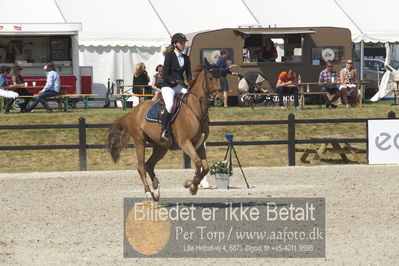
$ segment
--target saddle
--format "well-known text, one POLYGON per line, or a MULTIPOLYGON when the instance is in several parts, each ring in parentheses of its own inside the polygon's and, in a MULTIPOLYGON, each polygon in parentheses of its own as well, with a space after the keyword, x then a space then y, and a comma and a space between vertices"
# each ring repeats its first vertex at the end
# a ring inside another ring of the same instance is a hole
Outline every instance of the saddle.
MULTIPOLYGON (((155 103, 153 103, 147 112, 145 117, 147 121, 161 123, 161 116, 160 112, 165 108, 164 103, 164 102, 161 94, 160 97, 155 103)), ((184 99, 187 94, 179 94, 175 96, 171 115, 172 115, 170 123, 172 124, 176 118, 179 112, 182 105, 184 99)))

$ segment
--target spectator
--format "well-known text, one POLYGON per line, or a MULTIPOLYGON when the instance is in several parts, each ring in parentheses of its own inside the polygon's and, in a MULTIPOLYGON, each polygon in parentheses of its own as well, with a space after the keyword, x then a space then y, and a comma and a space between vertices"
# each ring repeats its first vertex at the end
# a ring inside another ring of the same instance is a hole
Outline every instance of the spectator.
POLYGON ((268 38, 267 40, 266 38, 265 45, 260 49, 259 54, 259 61, 266 61, 275 62, 275 60, 277 57, 277 51, 272 40, 268 38))
POLYGON ((299 106, 298 93, 298 89, 296 83, 296 77, 297 79, 296 73, 292 70, 288 70, 288 71, 280 73, 276 86, 277 90, 278 90, 280 111, 281 110, 286 110, 286 108, 283 104, 283 95, 288 94, 290 94, 294 96, 294 104, 296 108, 297 112, 301 110, 301 107, 299 106))
MULTIPOLYGON (((7 98, 15 99, 15 98, 19 96, 18 93, 17 93, 11 90, 16 86, 12 85, 8 85, 7 77, 9 74, 11 70, 9 67, 2 66, 0 70, 0 96, 7 98)), ((9 113, 9 109, 5 109, 5 113, 7 114, 9 113)))
POLYGON ((355 67, 354 69, 353 66, 353 61, 351 60, 347 60, 346 63, 346 67, 341 70, 340 75, 341 87, 340 85, 341 97, 342 103, 348 108, 350 107, 348 103, 347 96, 350 95, 351 97, 351 106, 355 108, 357 101, 357 94, 356 85, 352 83, 357 81, 356 75, 357 76, 355 67))
POLYGON ((46 73, 46 79, 47 77, 46 83, 43 89, 39 92, 39 96, 34 100, 32 104, 32 105, 25 111, 30 112, 36 107, 39 102, 43 105, 46 110, 47 113, 53 113, 52 109, 48 106, 48 104, 46 100, 47 97, 52 97, 58 95, 60 91, 60 79, 59 75, 56 71, 55 65, 51 62, 50 62, 43 68, 46 73))
POLYGON ((6 63, 14 63, 16 59, 17 56, 20 55, 20 52, 15 42, 14 41, 10 41, 6 49, 6 53, 5 60, 6 63))
POLYGON ((151 83, 154 95, 153 100, 158 100, 160 96, 163 79, 163 65, 161 64, 156 67, 156 72, 157 72, 153 77, 151 83))
POLYGON ((0 61, 1 63, 5 63, 6 57, 6 50, 2 44, 0 44, 0 61))
POLYGON ((237 65, 227 65, 226 59, 229 53, 225 50, 221 50, 220 55, 216 61, 216 65, 218 66, 221 73, 221 87, 220 91, 224 92, 223 93, 223 95, 224 107, 227 108, 228 106, 228 86, 227 75, 232 73, 229 69, 237 65))
MULTIPOLYGON (((135 65, 133 80, 133 85, 148 85, 150 79, 146 71, 146 67, 144 63, 142 62, 140 62, 135 65)), ((136 94, 146 94, 151 94, 151 89, 149 88, 145 88, 143 91, 142 87, 133 87, 133 93, 136 94)))
MULTIPOLYGON (((20 73, 23 68, 17 65, 18 66, 14 66, 13 71, 12 82, 15 87, 14 91, 18 93, 19 95, 28 96, 33 96, 33 93, 31 93, 24 88, 24 80, 21 74, 20 73)), ((20 112, 26 112, 27 106, 29 102, 29 101, 33 99, 33 97, 25 97, 19 105, 20 107, 20 112)), ((15 100, 16 99, 11 99, 6 107, 6 110, 10 110, 12 105, 15 100)))
POLYGON ((332 61, 327 59, 326 64, 326 69, 325 69, 320 72, 319 79, 319 84, 324 87, 322 87, 321 91, 323 92, 327 92, 331 95, 334 95, 332 99, 330 101, 328 96, 324 94, 322 96, 323 98, 326 102, 326 108, 330 107, 335 108, 338 106, 333 103, 334 102, 340 97, 340 91, 337 86, 338 78, 337 72, 333 69, 334 66, 332 61))

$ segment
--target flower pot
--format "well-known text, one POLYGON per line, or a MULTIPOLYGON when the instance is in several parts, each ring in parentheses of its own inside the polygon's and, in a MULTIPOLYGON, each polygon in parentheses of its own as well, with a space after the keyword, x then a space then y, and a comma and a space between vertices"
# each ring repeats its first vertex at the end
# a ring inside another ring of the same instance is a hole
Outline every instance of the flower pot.
POLYGON ((216 185, 218 189, 228 189, 229 187, 229 174, 220 173, 216 173, 215 176, 216 185))

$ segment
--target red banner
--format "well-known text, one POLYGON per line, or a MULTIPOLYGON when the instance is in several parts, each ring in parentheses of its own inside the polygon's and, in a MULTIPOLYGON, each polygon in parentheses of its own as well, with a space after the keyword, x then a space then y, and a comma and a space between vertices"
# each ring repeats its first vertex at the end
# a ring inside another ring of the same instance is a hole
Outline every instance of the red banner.
MULTIPOLYGON (((44 76, 23 76, 24 80, 28 87, 30 86, 34 86, 33 83, 34 81, 36 86, 43 87, 41 88, 35 88, 37 89, 28 88, 28 92, 29 91, 33 93, 38 93, 45 86, 46 82, 46 77, 44 76)), ((76 77, 74 76, 60 76, 61 83, 61 87, 66 85, 67 86, 72 86, 64 89, 62 87, 61 92, 61 94, 75 94, 76 92, 76 77)), ((90 94, 92 91, 92 83, 91 76, 82 76, 81 79, 81 89, 82 93, 85 93, 90 94)), ((8 83, 11 84, 11 77, 8 77, 8 83)))

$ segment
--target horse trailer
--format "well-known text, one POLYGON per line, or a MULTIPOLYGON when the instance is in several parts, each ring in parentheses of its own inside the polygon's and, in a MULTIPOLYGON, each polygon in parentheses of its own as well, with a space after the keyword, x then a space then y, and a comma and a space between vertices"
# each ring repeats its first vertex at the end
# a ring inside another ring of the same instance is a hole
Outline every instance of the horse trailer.
MULTIPOLYGON (((187 34, 188 40, 186 47, 193 69, 202 64, 205 57, 212 63, 216 62, 221 50, 228 51, 227 63, 238 65, 231 70, 242 75, 250 71, 260 72, 267 78, 262 87, 267 88, 275 87, 279 73, 291 69, 301 76, 302 82, 317 82, 321 71, 325 68, 325 61, 332 60, 336 71, 340 70, 341 63, 346 59, 352 59, 352 51, 351 34, 349 29, 332 27, 314 27, 280 28, 241 27, 237 28, 230 28, 187 34), (264 44, 271 41, 277 52, 277 58, 269 61, 260 58, 260 51, 264 44)), ((228 74, 229 90, 229 105, 241 105, 240 94, 238 87, 238 78, 228 74)), ((317 87, 309 88, 315 91, 321 89, 317 87)))

